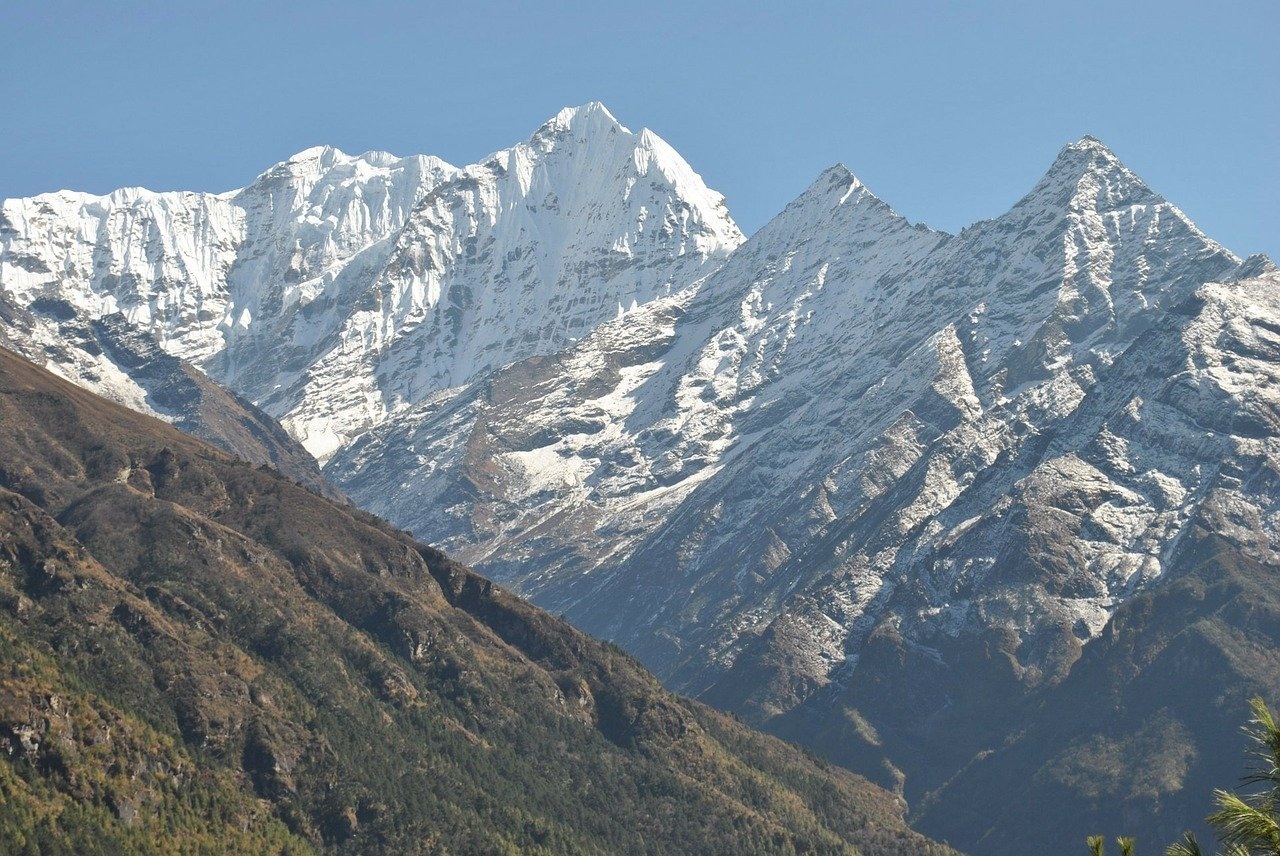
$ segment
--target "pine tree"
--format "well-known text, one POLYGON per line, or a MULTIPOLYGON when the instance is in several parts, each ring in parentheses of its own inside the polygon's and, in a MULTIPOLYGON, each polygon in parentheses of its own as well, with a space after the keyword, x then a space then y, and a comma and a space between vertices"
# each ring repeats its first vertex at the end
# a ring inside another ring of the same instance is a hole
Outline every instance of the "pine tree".
MULTIPOLYGON (((1262 786, 1258 792, 1242 795, 1221 789, 1214 790, 1214 799, 1219 809, 1206 819, 1217 831, 1218 837, 1225 847, 1222 856, 1280 856, 1280 729, 1272 713, 1260 697, 1250 701, 1253 717, 1243 730, 1252 744, 1249 754, 1251 761, 1250 772, 1242 779, 1245 786, 1262 786)), ((1194 835, 1188 831, 1182 840, 1166 849, 1166 856, 1205 856, 1194 835)))

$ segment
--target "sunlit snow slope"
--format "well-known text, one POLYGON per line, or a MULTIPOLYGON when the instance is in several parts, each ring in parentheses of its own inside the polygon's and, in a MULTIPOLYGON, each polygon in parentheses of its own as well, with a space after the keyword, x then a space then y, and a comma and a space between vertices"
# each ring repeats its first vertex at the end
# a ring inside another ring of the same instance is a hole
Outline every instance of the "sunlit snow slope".
MULTIPOLYGON (((267 171, 246 189, 221 194, 159 193, 127 188, 104 197, 65 192, 5 201, 0 212, 0 292, 37 313, 54 300, 90 320, 115 315, 148 332, 169 353, 187 359, 277 417, 316 456, 324 459, 361 431, 426 396, 518 359, 563 348, 624 309, 683 287, 714 266, 743 239, 721 200, 668 145, 650 131, 627 131, 598 103, 562 111, 527 140, 469 167, 455 168, 434 157, 399 158, 377 151, 354 157, 330 148, 312 148, 267 171)), ((95 356, 79 371, 54 358, 49 365, 126 403, 146 406, 146 394, 129 383, 127 372, 95 356)), ((54 316, 44 338, 57 338, 54 316)))

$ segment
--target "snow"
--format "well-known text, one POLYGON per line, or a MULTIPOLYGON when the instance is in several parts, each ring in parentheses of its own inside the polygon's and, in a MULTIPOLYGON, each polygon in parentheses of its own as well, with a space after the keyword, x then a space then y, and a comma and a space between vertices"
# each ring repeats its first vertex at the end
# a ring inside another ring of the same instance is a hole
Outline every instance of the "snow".
MULTIPOLYGON (((917 651, 937 653, 939 640, 1008 620, 1016 631, 1057 624, 1096 634, 1116 605, 1167 570, 1184 535, 1211 503, 1219 530, 1270 562, 1279 558, 1280 506, 1270 473, 1280 472, 1274 413, 1280 412, 1280 276, 1266 259, 1237 260, 1089 136, 1063 148, 1042 179, 1006 214, 951 235, 908 223, 841 164, 830 169, 745 243, 719 196, 653 131, 632 133, 598 103, 563 110, 523 142, 463 168, 432 158, 312 148, 266 171, 248 188, 214 195, 124 189, 103 198, 65 192, 2 203, 0 294, 21 306, 56 297, 90 320, 120 311, 162 345, 263 406, 328 464, 326 472, 363 505, 646 657, 667 678, 704 687, 765 639, 784 640, 796 669, 818 687, 851 674, 873 629, 894 626, 917 651)), ((56 325, 39 322, 25 344, 69 377, 141 408, 145 393, 121 365, 57 341, 56 325)))
MULTIPOLYGON (((905 222, 841 165, 831 169, 704 280, 686 291, 618 314, 548 364, 516 364, 462 390, 457 411, 406 410, 365 436, 356 454, 339 453, 327 471, 359 500, 583 624, 636 650, 668 677, 700 687, 730 665, 766 627, 784 627, 793 665, 820 684, 858 660, 861 642, 877 622, 895 620, 914 642, 971 628, 1001 595, 983 588, 998 559, 1016 548, 1015 517, 1043 515, 1082 568, 1092 594, 1048 593, 1034 577, 1012 595, 1025 628, 1061 620, 1095 634, 1118 602, 1161 572, 1167 551, 1199 509, 1220 444, 1149 436, 1160 377, 1133 380, 1125 370, 1135 341, 1174 323, 1168 313, 1210 280, 1229 277, 1240 263, 1133 175, 1105 146, 1089 138, 1064 148, 1043 179, 1006 215, 951 236, 905 222), (478 420, 492 433, 484 459, 525 463, 545 449, 522 438, 556 438, 548 479, 571 470, 575 486, 554 493, 527 477, 493 481, 453 516, 433 514, 428 499, 473 482, 470 459, 455 451, 478 420), (403 445, 435 448, 446 463, 420 479, 404 479, 403 445), (508 378, 540 390, 536 397, 494 401, 484 391, 508 378), (688 659, 671 659, 654 628, 681 639, 688 659), (555 531, 542 525, 554 509, 555 531)), ((1233 361, 1216 384, 1235 401, 1265 375, 1233 361)), ((1187 417, 1166 409, 1154 421, 1172 430, 1187 417)))
POLYGON ((388 415, 503 364, 567 346, 613 315, 616 306, 638 305, 680 289, 713 267, 743 240, 716 193, 653 132, 631 133, 596 103, 563 110, 525 142, 462 169, 430 156, 399 158, 381 151, 352 156, 328 146, 311 147, 266 171, 248 188, 221 194, 161 193, 129 188, 104 197, 65 193, 4 201, 0 249, 0 288, 22 305, 53 292, 92 318, 121 310, 172 354, 188 360, 277 416, 317 457, 326 458, 388 415))

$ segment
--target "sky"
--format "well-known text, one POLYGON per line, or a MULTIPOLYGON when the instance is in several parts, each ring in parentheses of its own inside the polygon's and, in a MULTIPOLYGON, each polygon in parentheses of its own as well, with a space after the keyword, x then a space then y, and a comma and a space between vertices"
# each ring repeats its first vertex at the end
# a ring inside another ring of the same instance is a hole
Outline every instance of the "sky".
POLYGON ((1240 255, 1261 251, 1280 257, 1280 1, 904 0, 766 3, 647 0, 579 2, 199 2, 46 2, 10 4, 0 34, 0 198, 67 188, 102 193, 121 186, 222 191, 245 185, 269 166, 313 145, 436 155, 461 166, 524 139, 562 107, 600 100, 633 131, 648 126, 674 146, 726 200, 744 232, 753 232, 802 191, 824 168, 841 161, 906 218, 951 231, 1003 212, 1035 183, 1064 144, 1091 133, 1213 237, 1240 255))

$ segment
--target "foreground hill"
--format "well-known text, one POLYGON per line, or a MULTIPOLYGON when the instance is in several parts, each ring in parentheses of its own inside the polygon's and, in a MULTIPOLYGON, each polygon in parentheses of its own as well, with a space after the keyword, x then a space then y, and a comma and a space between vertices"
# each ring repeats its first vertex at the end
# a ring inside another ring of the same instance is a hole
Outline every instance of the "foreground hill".
POLYGON ((0 349, 0 765, 0 848, 12 853, 168 850, 537 853, 950 853, 906 828, 895 798, 864 780, 667 691, 628 656, 573 629, 371 517, 337 505, 267 470, 239 462, 163 423, 114 405, 0 349))

